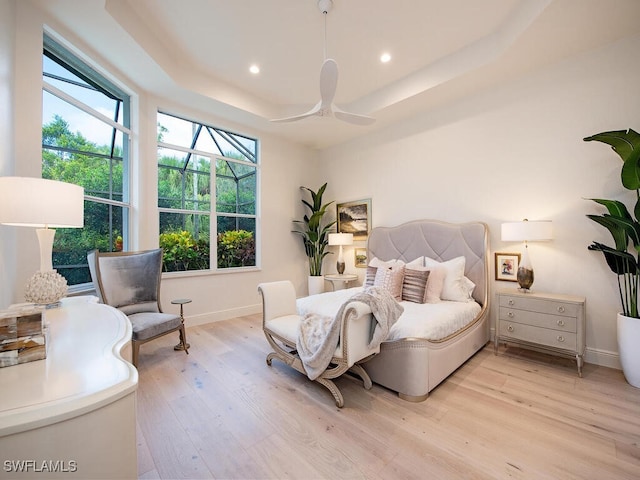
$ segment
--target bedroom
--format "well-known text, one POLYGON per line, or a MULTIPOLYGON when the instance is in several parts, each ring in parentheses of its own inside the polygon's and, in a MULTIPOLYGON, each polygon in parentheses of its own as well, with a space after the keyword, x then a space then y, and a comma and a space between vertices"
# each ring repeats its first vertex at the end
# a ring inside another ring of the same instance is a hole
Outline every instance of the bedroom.
MULTIPOLYGON (((306 260, 296 238, 289 234, 292 219, 299 217, 299 185, 316 186, 328 181, 327 197, 338 202, 372 198, 372 225, 394 225, 418 218, 434 218, 455 221, 481 220, 490 225, 492 251, 513 251, 521 247, 501 242, 498 231, 502 222, 525 218, 553 220, 556 234, 554 241, 530 246, 536 273, 535 289, 587 297, 587 362, 618 368, 614 315, 619 308, 615 282, 600 257, 586 250, 592 239, 608 239, 584 217, 594 209, 584 198, 621 195, 616 180, 618 164, 607 147, 583 143, 582 137, 610 129, 637 128, 640 99, 633 94, 640 78, 640 66, 627 60, 634 57, 640 45, 639 30, 628 27, 626 36, 593 44, 581 51, 449 102, 445 88, 428 109, 363 137, 317 150, 257 129, 196 108, 193 94, 163 98, 143 93, 140 97, 140 141, 145 157, 155 160, 155 112, 159 105, 246 133, 258 135, 262 143, 261 207, 263 231, 261 271, 240 274, 164 279, 162 288, 166 305, 170 299, 189 295, 194 300, 187 313, 189 326, 260 312, 260 300, 255 287, 261 281, 290 277, 300 293, 306 286, 306 260)), ((16 80, 1 82, 0 103, 11 107, 2 109, 0 139, 4 147, 0 153, 0 175, 39 176, 41 117, 40 96, 42 25, 47 24, 101 63, 112 65, 103 53, 91 46, 88 17, 115 28, 101 8, 80 20, 84 12, 74 10, 74 2, 19 2, 0 1, 2 29, 0 46, 3 78, 15 71, 16 80)), ((0 241, 1 306, 20 300, 21 286, 38 265, 31 252, 38 250, 33 232, 19 232, 3 227, 0 241)), ((139 179, 139 209, 135 244, 142 249, 156 245, 157 237, 155 193, 139 179)), ((638 18, 636 2, 619 2, 621 18, 638 18)), ((132 87, 145 91, 147 79, 130 78, 120 67, 117 75, 132 87)), ((139 178, 154 177, 155 162, 140 165, 139 178)), ((598 20, 603 2, 586 2, 598 20)), ((576 9, 583 2, 556 2, 576 9)), ((495 281, 492 290, 506 285, 495 281)), ((94 8, 103 2, 87 2, 94 8)))

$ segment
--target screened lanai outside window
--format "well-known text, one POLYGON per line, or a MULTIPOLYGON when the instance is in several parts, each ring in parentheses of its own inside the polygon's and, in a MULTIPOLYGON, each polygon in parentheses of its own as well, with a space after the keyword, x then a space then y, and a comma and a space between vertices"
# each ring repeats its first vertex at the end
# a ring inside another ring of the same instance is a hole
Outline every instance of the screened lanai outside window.
POLYGON ((160 245, 164 250, 164 270, 169 272, 192 270, 213 270, 256 266, 257 212, 257 140, 207 125, 158 112, 158 183, 160 226, 160 245))
POLYGON ((45 35, 43 53, 42 177, 81 185, 85 191, 84 229, 57 229, 53 251, 53 267, 66 278, 69 286, 91 282, 86 253, 96 248, 103 252, 127 249, 129 202, 128 194, 129 124, 129 96, 50 37, 45 35))

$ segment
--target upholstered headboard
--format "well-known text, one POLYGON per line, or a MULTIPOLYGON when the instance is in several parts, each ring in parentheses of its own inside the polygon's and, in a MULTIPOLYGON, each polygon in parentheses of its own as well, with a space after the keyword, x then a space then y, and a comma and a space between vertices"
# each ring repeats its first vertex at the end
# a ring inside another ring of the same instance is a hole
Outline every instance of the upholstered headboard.
POLYGON ((433 220, 417 220, 393 227, 377 227, 371 230, 368 241, 368 260, 376 257, 385 261, 393 259, 397 259, 409 262, 420 256, 426 256, 439 261, 447 261, 462 255, 466 258, 465 267, 465 274, 476 286, 473 292, 474 299, 483 305, 487 306, 489 282, 489 238, 487 225, 481 222, 474 222, 458 224, 449 223, 433 220))

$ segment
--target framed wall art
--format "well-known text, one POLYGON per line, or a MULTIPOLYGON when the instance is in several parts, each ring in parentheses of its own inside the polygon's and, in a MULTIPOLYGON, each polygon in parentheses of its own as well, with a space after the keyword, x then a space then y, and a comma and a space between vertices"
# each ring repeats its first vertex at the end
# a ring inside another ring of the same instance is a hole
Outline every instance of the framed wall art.
POLYGON ((367 252, 366 248, 356 248, 354 249, 355 261, 355 267, 362 268, 366 268, 367 266, 367 252))
POLYGON ((517 282, 517 273, 521 257, 520 253, 501 253, 495 252, 495 279, 499 280, 517 282))
POLYGON ((337 212, 337 229, 338 233, 352 233, 355 241, 366 240, 371 228, 371 199, 365 199, 361 200, 336 204, 337 212))

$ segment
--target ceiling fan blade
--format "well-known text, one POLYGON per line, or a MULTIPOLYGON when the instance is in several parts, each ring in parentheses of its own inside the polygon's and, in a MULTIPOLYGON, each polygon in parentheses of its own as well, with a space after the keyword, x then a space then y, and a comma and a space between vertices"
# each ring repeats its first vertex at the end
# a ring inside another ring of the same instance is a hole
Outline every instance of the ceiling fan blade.
POLYGON ((350 123, 363 126, 368 125, 375 123, 375 118, 369 116, 347 112, 340 109, 334 105, 332 105, 333 116, 338 119, 350 123))
POLYGON ((317 115, 321 115, 321 102, 319 102, 310 110, 302 114, 276 119, 272 119, 269 121, 278 123, 291 122, 303 119, 312 116, 317 115))
POLYGON ((330 107, 334 99, 337 87, 338 75, 338 69, 336 61, 328 57, 323 63, 320 74, 320 84, 321 104, 321 108, 326 109, 330 107))

